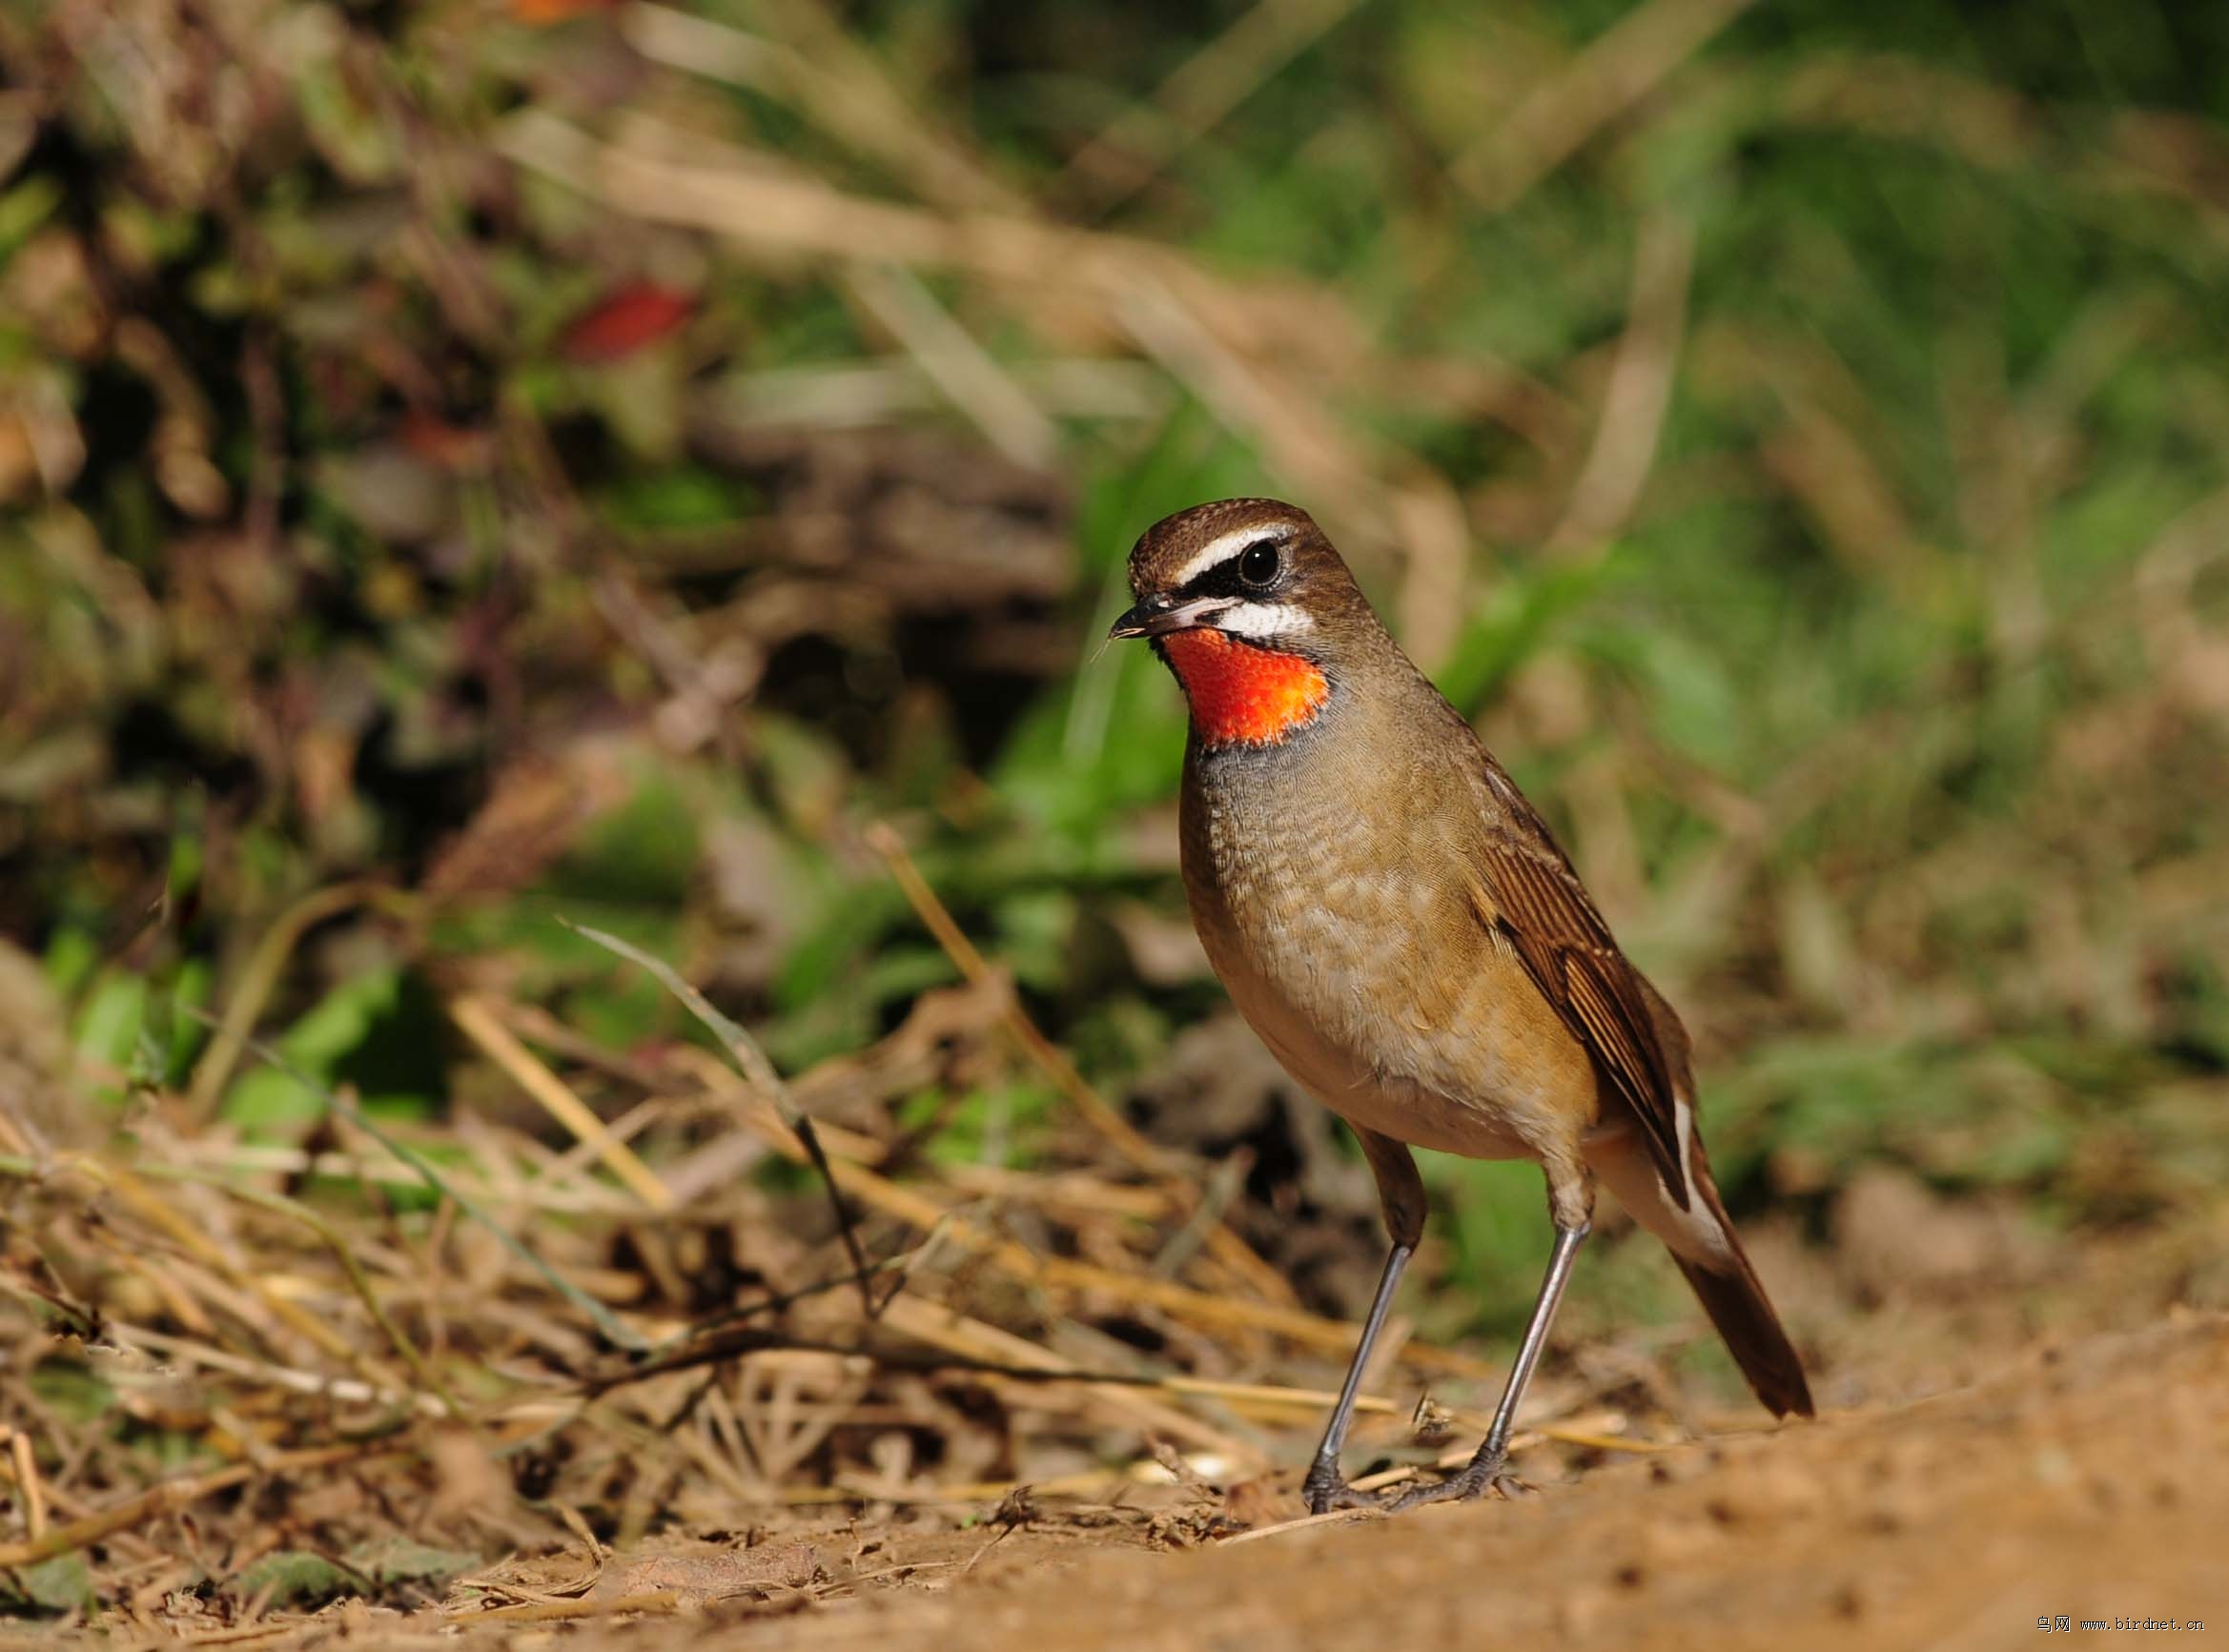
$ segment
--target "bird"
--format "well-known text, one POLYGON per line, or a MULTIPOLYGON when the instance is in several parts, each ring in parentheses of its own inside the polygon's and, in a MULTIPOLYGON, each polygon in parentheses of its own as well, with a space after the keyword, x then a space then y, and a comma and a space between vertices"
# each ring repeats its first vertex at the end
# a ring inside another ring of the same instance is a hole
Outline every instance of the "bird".
POLYGON ((1225 499, 1168 515, 1136 540, 1127 566, 1134 605, 1111 625, 1109 639, 1144 639, 1172 671, 1190 709, 1178 815, 1182 880, 1200 943, 1237 1009, 1294 1081, 1350 1125, 1376 1181, 1390 1246, 1358 1346, 1301 1490, 1312 1513, 1369 1505, 1392 1509, 1524 1489, 1505 1471, 1512 1425, 1593 1217, 1598 1182, 1670 1252, 1759 1400, 1777 1417, 1814 1413, 1804 1367, 1743 1248, 1714 1181, 1698 1128, 1689 1040, 1677 1012, 1624 952, 1548 826, 1469 724, 1399 647, 1324 533, 1304 510, 1274 499, 1225 499), (1427 1216, 1414 1148, 1485 1159, 1530 1159, 1543 1167, 1555 1242, 1488 1434, 1453 1477, 1375 1496, 1348 1484, 1339 1462, 1362 1375, 1427 1216))

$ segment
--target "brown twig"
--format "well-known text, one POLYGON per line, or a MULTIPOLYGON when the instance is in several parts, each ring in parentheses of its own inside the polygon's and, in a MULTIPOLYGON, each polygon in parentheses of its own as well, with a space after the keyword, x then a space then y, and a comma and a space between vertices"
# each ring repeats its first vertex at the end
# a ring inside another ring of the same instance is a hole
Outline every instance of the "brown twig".
MULTIPOLYGON (((985 1365, 1009 1365, 1033 1381, 1059 1381, 1081 1375, 1074 1363, 1026 1339, 916 1295, 894 1303, 888 1318, 892 1328, 968 1360, 985 1365)), ((1086 1383, 1094 1393, 1094 1406, 1119 1414, 1120 1419, 1152 1435, 1167 1435, 1237 1461, 1259 1464, 1260 1453, 1208 1423, 1162 1402, 1131 1384, 1086 1383)))
POLYGON ((487 1004, 472 994, 452 999, 448 1010, 455 1024, 513 1080, 583 1144, 590 1146, 611 1171, 649 1208, 660 1211, 671 1210, 675 1199, 658 1176, 625 1143, 613 1136, 601 1118, 500 1021, 487 1004))
POLYGON ((267 1475, 288 1474, 378 1458, 413 1455, 413 1448, 397 1447, 386 1439, 281 1452, 270 1455, 262 1465, 243 1461, 200 1477, 164 1481, 116 1504, 51 1529, 41 1538, 0 1545, 0 1569, 31 1565, 93 1543, 114 1533, 186 1508, 203 1499, 267 1475))
POLYGON ((36 1542, 44 1539, 48 1529, 46 1502, 31 1438, 26 1430, 0 1424, 0 1437, 4 1437, 9 1449, 10 1469, 22 1501, 28 1541, 36 1542))
POLYGON ((1644 216, 1628 302, 1629 321, 1615 355, 1594 439, 1573 488, 1565 514, 1546 540, 1550 553, 1567 556, 1596 551, 1626 522, 1639 500, 1654 460, 1671 394, 1693 263, 1695 233, 1691 223, 1668 211, 1644 216))
POLYGON ((1171 73, 1147 102, 1132 106, 1077 151, 1053 185, 1055 194, 1075 194, 1079 185, 1098 211, 1105 213, 1139 192, 1182 151, 1224 119, 1259 87, 1353 10, 1357 0, 1261 0, 1171 73))
POLYGON ((355 907, 377 901, 405 899, 393 890, 372 883, 353 882, 316 890, 294 903, 266 930, 252 952, 210 1042, 194 1067, 188 1093, 189 1113, 197 1120, 211 1117, 246 1045, 247 1036, 277 986, 289 957, 310 928, 355 907))
MULTIPOLYGON (((1127 1274, 1065 1257, 1042 1255, 948 1209, 918 1189, 900 1185, 851 1160, 835 1159, 830 1163, 835 1181, 861 1202, 926 1232, 940 1225, 952 1243, 975 1251, 1014 1279, 1042 1288, 1102 1295, 1115 1300, 1152 1306, 1196 1325, 1266 1332, 1299 1344, 1342 1355, 1351 1352, 1358 1329, 1296 1308, 1193 1289, 1173 1281, 1127 1274)), ((1413 1342, 1402 1350, 1402 1361, 1416 1368, 1482 1381, 1498 1375, 1498 1368, 1448 1350, 1413 1342)), ((806 1163, 805 1150, 770 1111, 746 1116, 785 1156, 806 1163)))
POLYGON ((716 1009, 702 993, 662 960, 615 936, 561 917, 560 922, 583 936, 646 969, 717 1037, 744 1076, 765 1093, 825 1186, 845 1251, 859 1283, 862 1310, 869 1319, 882 1310, 869 1284, 872 1272, 842 1197, 836 1173, 811 1120, 797 1106, 785 1080, 755 1040, 741 1026, 716 1009))
POLYGON ((1489 210, 1503 213, 1571 156, 1598 132, 1632 108, 1756 0, 1647 0, 1591 41, 1560 72, 1542 81, 1504 119, 1462 154, 1449 169, 1451 178, 1489 210))
POLYGON ((672 1591, 653 1591, 610 1599, 585 1598, 531 1601, 516 1605, 480 1610, 465 1607, 443 1614, 452 1623, 468 1624, 484 1621, 536 1622, 649 1613, 671 1614, 684 1610, 682 1596, 672 1591))
MULTIPOLYGON (((1036 1026, 1007 983, 993 971, 923 876, 893 828, 876 822, 867 829, 867 842, 883 859, 918 917, 970 983, 1000 993, 1003 1017, 1012 1033, 1077 1111, 1131 1165, 1165 1182, 1182 1210, 1193 1211, 1202 1203, 1199 1191, 1172 1170, 1171 1155, 1142 1135, 1085 1080, 1063 1051, 1036 1026)), ((1237 1273, 1268 1300, 1293 1306, 1297 1301, 1287 1281, 1218 1218, 1207 1230, 1206 1243, 1217 1261, 1237 1273)))
POLYGON ((376 1387, 385 1378, 360 1351, 316 1315, 274 1290, 271 1281, 255 1269, 241 1266, 150 1189, 136 1173, 121 1164, 70 1154, 67 1163, 109 1189, 118 1201, 168 1236, 185 1254, 233 1286, 254 1296, 277 1319, 329 1356, 344 1363, 376 1387))
MULTIPOLYGON (((327 1108, 376 1141, 390 1153, 409 1166, 429 1189, 457 1205, 490 1233, 506 1249, 590 1319, 605 1337, 620 1347, 644 1351, 648 1345, 642 1336, 565 1277, 466 1193, 451 1183, 431 1161, 367 1115, 360 1107, 299 1067, 275 1047, 253 1039, 245 1041, 246 1049, 319 1097, 327 1108)), ((189 1007, 183 1012, 206 1023, 209 1018, 189 1007)), ((321 1336, 333 1335, 319 1326, 321 1336)))

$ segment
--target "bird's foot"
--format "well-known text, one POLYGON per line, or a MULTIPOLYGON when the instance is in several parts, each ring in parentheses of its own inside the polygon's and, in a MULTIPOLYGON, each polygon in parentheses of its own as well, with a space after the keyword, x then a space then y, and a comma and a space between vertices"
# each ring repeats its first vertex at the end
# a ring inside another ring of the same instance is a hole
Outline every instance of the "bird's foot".
POLYGON ((1322 1515, 1340 1510, 1362 1508, 1383 1508, 1386 1504, 1385 1495, 1357 1490, 1346 1481, 1335 1462, 1317 1460, 1302 1482, 1303 1497, 1311 1515, 1322 1515))
POLYGON ((1537 1488, 1505 1472, 1505 1457, 1502 1454, 1486 1455, 1483 1453, 1455 1476, 1437 1483, 1413 1487, 1388 1504, 1388 1512, 1397 1514, 1417 1506, 1445 1501, 1468 1500, 1492 1496, 1507 1499, 1533 1494, 1537 1488))

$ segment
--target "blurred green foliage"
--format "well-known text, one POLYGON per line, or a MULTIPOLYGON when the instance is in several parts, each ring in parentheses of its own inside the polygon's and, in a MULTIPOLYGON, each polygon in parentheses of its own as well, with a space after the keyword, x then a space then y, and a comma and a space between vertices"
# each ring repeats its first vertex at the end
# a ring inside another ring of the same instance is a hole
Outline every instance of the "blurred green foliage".
MULTIPOLYGON (((1096 1077, 1119 1090, 1220 1002, 1197 969, 1146 957, 1181 922, 1166 813, 1182 744, 1181 706, 1139 650, 1090 658, 1140 528, 1205 497, 1277 491, 1319 511, 1443 684, 1551 813, 1634 950, 1698 1024, 1716 1152, 1738 1205, 1776 1193, 1816 1214, 1858 1165, 1889 1159, 1953 1192, 2011 1191, 2059 1220, 2123 1220, 2207 1195, 2229 1170, 2229 10, 2160 5, 1564 3, 1081 7, 708 5, 685 72, 665 10, 549 0, 368 8, 277 0, 220 9, 44 0, 0 18, 0 930, 42 960, 99 1084, 184 1085, 259 939, 310 890, 364 878, 411 893, 413 917, 361 906, 314 927, 262 1020, 294 1062, 402 1117, 442 1118, 460 1093, 440 998, 460 982, 496 985, 609 1049, 691 1034, 664 994, 554 924, 560 911, 674 957, 796 1069, 867 1045, 952 973, 855 832, 896 818, 943 898, 1096 1077), (1152 241, 1227 285, 1172 335, 1068 286, 930 266, 890 300, 880 259, 684 227, 661 199, 519 156, 534 116, 633 153, 787 179, 823 207, 890 203, 950 224, 978 213, 1152 241), (2085 1159, 2105 1139, 2136 1173, 2104 1185, 2085 1159)), ((1524 1171, 1442 1164, 1462 1313, 1506 1321, 1546 1240, 1524 1171)), ((1037 1085, 1001 1080, 938 1108, 934 1152, 1023 1161, 1055 1108, 1037 1085)), ((244 1071, 223 1099, 243 1128, 298 1132, 315 1101, 281 1074, 244 1071)))

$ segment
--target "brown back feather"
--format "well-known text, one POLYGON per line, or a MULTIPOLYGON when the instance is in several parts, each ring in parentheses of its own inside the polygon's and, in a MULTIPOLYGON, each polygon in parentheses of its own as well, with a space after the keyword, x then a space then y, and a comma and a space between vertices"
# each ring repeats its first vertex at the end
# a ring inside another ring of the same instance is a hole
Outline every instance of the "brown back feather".
POLYGON ((1599 911, 1541 818, 1483 748, 1489 785, 1514 826, 1488 834, 1481 867, 1493 908, 1481 913, 1508 944, 1546 1000, 1592 1057, 1599 1073, 1635 1115, 1669 1195, 1682 1211, 1689 1206, 1689 1179, 1679 1150, 1676 1091, 1686 1081, 1684 1050, 1669 1054, 1660 1034, 1658 1008, 1669 1018, 1670 1010, 1619 949, 1599 911))

